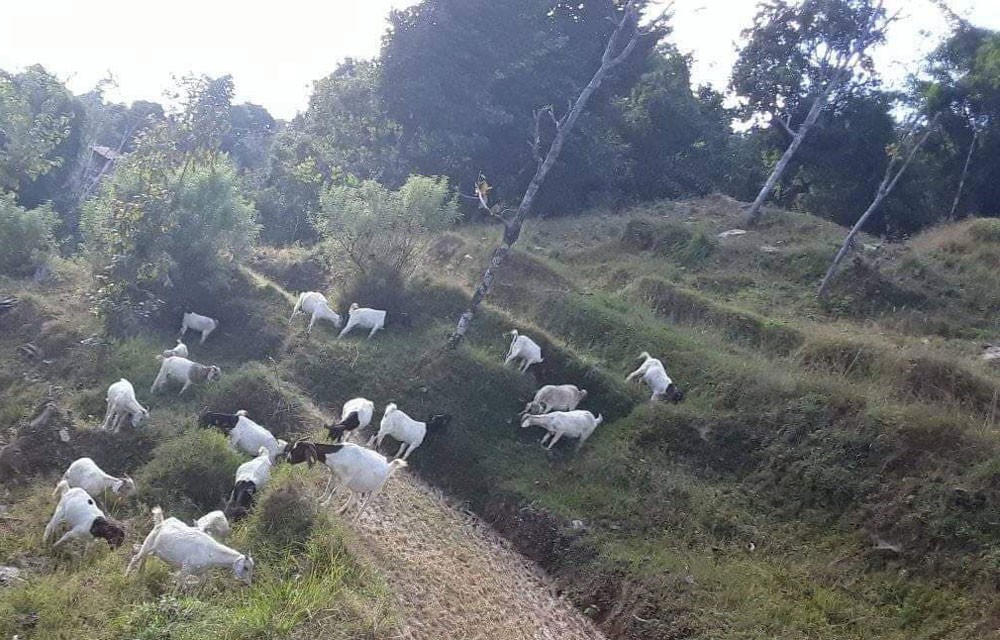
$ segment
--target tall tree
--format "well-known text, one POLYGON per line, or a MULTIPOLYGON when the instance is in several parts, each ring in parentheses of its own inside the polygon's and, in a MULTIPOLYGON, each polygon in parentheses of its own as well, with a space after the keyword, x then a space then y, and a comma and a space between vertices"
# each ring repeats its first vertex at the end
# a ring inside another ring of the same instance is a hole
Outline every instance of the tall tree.
POLYGON ((749 39, 740 53, 731 78, 731 88, 744 100, 744 111, 747 116, 767 114, 773 125, 781 127, 792 138, 747 213, 747 223, 753 225, 759 220, 764 205, 822 112, 830 102, 839 98, 853 85, 871 80, 874 73, 869 53, 872 47, 884 41, 886 28, 891 21, 884 9, 882 0, 772 0, 760 6, 752 27, 743 34, 749 39))
POLYGON ((553 106, 536 109, 534 113, 534 132, 531 145, 531 152, 536 164, 536 170, 521 199, 519 206, 511 217, 507 218, 498 205, 494 207, 493 215, 501 218, 505 226, 501 244, 495 249, 467 308, 460 317, 448 343, 451 348, 457 347, 464 337, 478 308, 492 288, 497 272, 510 253, 520 234, 524 221, 530 213, 538 192, 559 156, 567 139, 594 94, 613 71, 629 58, 642 36, 658 29, 660 20, 654 21, 650 27, 641 28, 639 24, 639 10, 635 0, 630 0, 622 9, 616 25, 607 41, 598 68, 563 116, 557 118, 553 106), (542 141, 543 125, 554 129, 551 141, 543 155, 542 141))
POLYGON ((964 200, 964 209, 986 213, 1000 212, 997 202, 1000 197, 1000 33, 973 26, 954 17, 955 29, 954 34, 930 56, 927 71, 929 78, 918 86, 927 113, 942 111, 941 127, 950 143, 950 178, 954 189, 949 216, 957 215, 964 200))

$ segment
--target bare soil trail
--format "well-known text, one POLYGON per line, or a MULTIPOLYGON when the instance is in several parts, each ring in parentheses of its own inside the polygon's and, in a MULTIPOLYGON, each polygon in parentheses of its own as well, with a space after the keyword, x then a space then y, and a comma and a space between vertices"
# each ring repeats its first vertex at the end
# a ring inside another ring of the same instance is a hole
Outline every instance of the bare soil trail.
MULTIPOLYGON (((388 579, 398 598, 401 639, 522 640, 598 640, 606 637, 568 601, 555 595, 554 583, 538 567, 511 548, 507 542, 476 517, 456 508, 440 493, 404 470, 394 475, 355 526, 359 533, 353 551, 375 563, 388 579)), ((333 509, 346 498, 339 493, 330 504, 333 509)))

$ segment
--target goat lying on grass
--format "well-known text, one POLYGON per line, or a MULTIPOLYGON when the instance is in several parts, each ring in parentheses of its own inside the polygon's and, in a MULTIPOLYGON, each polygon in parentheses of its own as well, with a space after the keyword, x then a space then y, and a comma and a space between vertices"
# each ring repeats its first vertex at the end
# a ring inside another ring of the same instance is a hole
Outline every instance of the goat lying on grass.
POLYGON ((370 502, 382 489, 385 483, 397 470, 406 466, 406 461, 398 459, 388 462, 384 456, 364 447, 352 443, 334 444, 316 443, 301 439, 292 445, 288 457, 288 463, 295 464, 305 462, 311 467, 318 461, 326 465, 331 471, 331 476, 321 498, 322 505, 328 503, 335 493, 334 480, 338 481, 350 491, 349 499, 337 512, 342 515, 357 501, 359 495, 364 498, 354 520, 358 520, 370 502))

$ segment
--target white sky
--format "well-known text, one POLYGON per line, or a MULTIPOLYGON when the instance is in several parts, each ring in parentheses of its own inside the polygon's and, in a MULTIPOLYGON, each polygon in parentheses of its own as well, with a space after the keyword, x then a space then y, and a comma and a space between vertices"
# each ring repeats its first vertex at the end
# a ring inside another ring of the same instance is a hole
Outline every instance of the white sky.
MULTIPOLYGON (((312 81, 329 74, 343 57, 369 57, 377 55, 389 8, 411 5, 414 0, 181 0, 154 3, 145 0, 1 0, 5 5, 0 30, 0 68, 10 71, 38 62, 67 82, 76 93, 87 91, 111 71, 119 84, 108 98, 128 102, 136 99, 163 100, 163 92, 173 86, 172 76, 193 72, 212 75, 233 74, 239 100, 262 104, 277 117, 289 118, 306 106, 312 81)), ((674 40, 683 51, 694 54, 694 80, 724 90, 741 30, 750 24, 757 0, 677 0, 674 4, 674 40)), ((885 0, 891 10, 902 9, 903 20, 893 27, 889 43, 876 57, 879 68, 889 82, 899 82, 940 39, 948 26, 929 0, 885 0)), ((950 0, 951 7, 977 24, 1000 30, 1000 0, 950 0)))

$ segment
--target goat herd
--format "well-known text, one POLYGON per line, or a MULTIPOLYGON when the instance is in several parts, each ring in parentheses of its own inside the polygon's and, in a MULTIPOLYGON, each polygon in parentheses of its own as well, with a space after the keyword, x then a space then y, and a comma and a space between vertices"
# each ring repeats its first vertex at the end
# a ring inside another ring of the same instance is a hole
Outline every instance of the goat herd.
MULTIPOLYGON (((353 398, 343 405, 340 421, 326 426, 332 443, 321 443, 303 439, 292 443, 276 438, 268 429, 250 419, 243 409, 234 414, 203 412, 199 419, 199 426, 219 428, 227 433, 231 448, 255 457, 239 466, 225 511, 211 511, 190 525, 174 517, 165 518, 159 506, 152 509, 154 526, 126 568, 126 576, 141 569, 147 556, 155 555, 177 571, 177 586, 182 586, 192 579, 199 583, 207 569, 218 565, 230 568, 236 578, 250 584, 254 565, 252 558, 219 542, 230 532, 230 522, 244 517, 253 505, 255 496, 268 482, 273 464, 282 459, 292 464, 322 462, 331 473, 320 503, 327 504, 340 487, 346 487, 350 496, 337 512, 344 513, 360 499, 355 521, 391 476, 422 443, 429 429, 440 429, 452 419, 450 415, 433 415, 424 422, 414 420, 391 402, 385 407, 378 431, 362 446, 349 441, 352 433, 368 426, 375 415, 374 403, 364 398, 353 398), (402 443, 391 462, 377 451, 387 435, 402 443)), ((100 510, 93 497, 109 491, 124 498, 137 492, 135 483, 128 475, 118 478, 105 473, 91 458, 76 459, 65 472, 52 495, 60 500, 42 538, 47 543, 61 527, 69 528, 53 546, 57 546, 77 537, 88 542, 101 537, 114 549, 125 541, 125 529, 100 510)), ((577 438, 577 450, 604 419, 577 408, 588 392, 570 384, 542 386, 521 413, 521 427, 540 426, 547 432, 540 443, 549 450, 563 437, 577 438)), ((182 383, 181 394, 192 385, 217 380, 222 376, 219 367, 202 365, 188 359, 188 348, 181 340, 189 329, 201 333, 201 345, 218 326, 217 320, 191 312, 184 314, 176 346, 157 356, 162 364, 150 390, 155 393, 171 380, 182 383)), ((100 427, 117 433, 126 415, 135 428, 150 413, 137 401, 132 384, 124 378, 108 387, 106 416, 100 427)), ((641 365, 626 378, 626 382, 641 378, 652 391, 651 400, 681 401, 684 395, 669 378, 661 362, 643 351, 641 365)), ((406 317, 352 304, 340 338, 356 327, 369 330, 369 338, 395 320, 406 325, 406 317)), ((298 298, 289 323, 300 313, 311 314, 308 333, 317 319, 327 320, 339 329, 343 321, 320 292, 304 292, 298 298)), ((522 373, 543 360, 539 344, 514 330, 504 365, 516 364, 522 373)))

